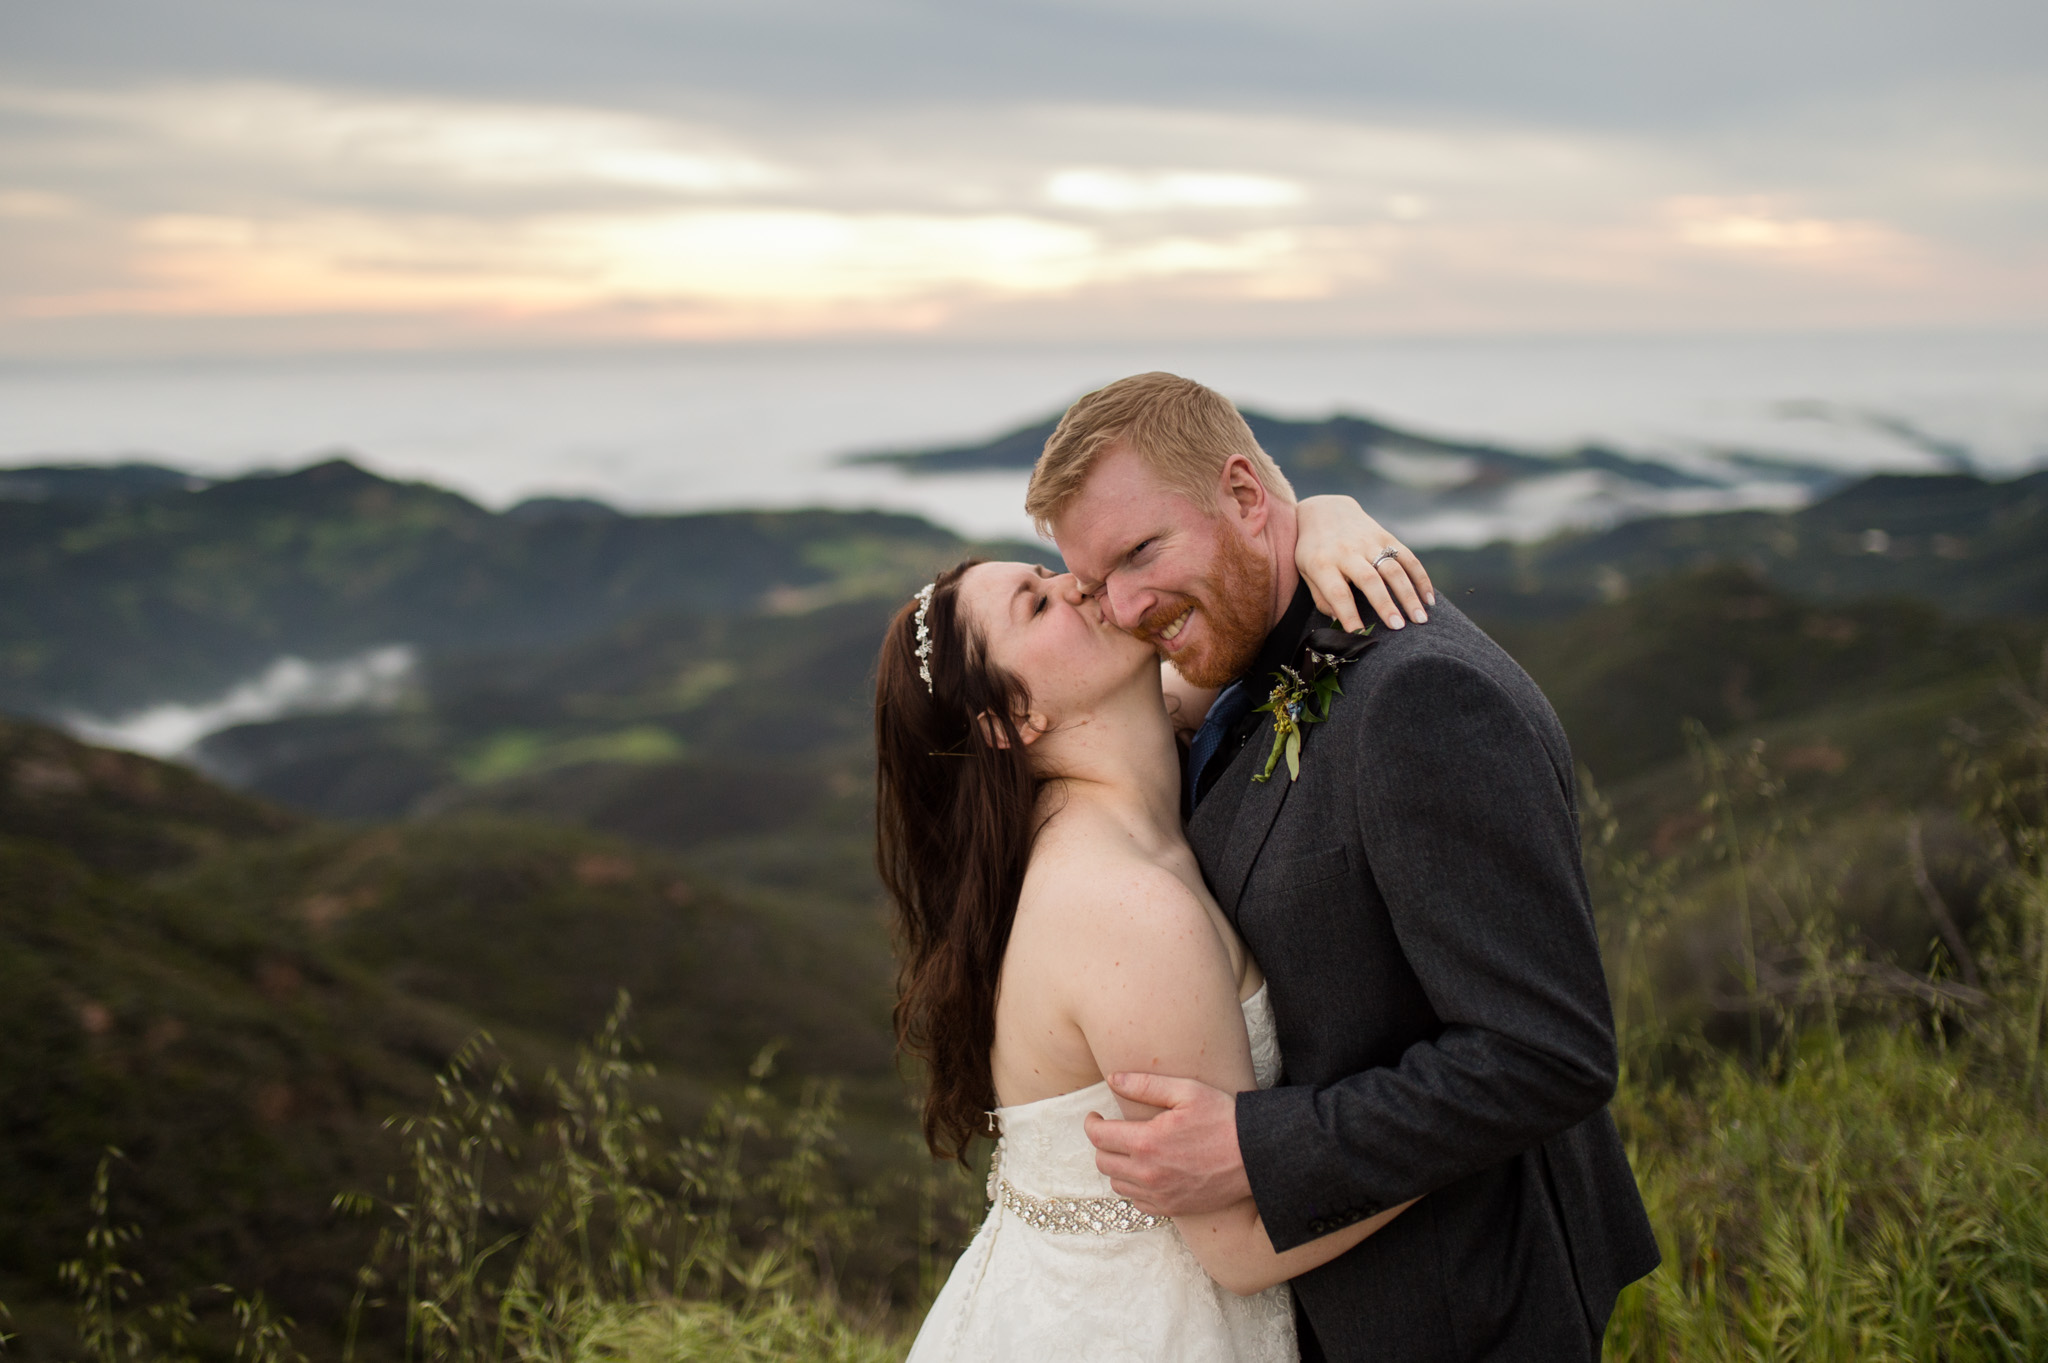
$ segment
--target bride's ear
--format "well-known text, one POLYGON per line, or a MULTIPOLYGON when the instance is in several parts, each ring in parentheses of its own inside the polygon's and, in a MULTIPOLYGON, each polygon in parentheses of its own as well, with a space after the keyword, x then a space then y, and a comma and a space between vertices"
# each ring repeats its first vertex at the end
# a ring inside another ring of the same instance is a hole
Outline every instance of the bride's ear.
MULTIPOLYGON (((1050 722, 1048 716, 1034 710, 1028 712, 1018 720, 1016 727, 1022 745, 1028 747, 1050 729, 1050 722)), ((982 729, 984 741, 997 748, 1006 749, 1010 747, 1009 735, 1005 729, 994 721, 994 717, 985 710, 976 718, 982 729)))

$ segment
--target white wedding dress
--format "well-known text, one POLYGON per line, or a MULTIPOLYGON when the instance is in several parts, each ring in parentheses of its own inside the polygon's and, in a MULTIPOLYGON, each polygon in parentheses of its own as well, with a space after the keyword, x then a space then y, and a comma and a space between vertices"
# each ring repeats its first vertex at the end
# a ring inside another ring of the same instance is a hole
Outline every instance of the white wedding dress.
MULTIPOLYGON (((1169 1219, 1148 1217, 1116 1194, 1094 1163, 1095 1150, 1083 1131, 1085 1113, 1121 1114, 1106 1082, 1085 1089, 996 1111, 1002 1129, 989 1181, 990 1211, 937 1297, 906 1363, 1296 1363, 1297 1353, 1291 1296, 1285 1285, 1240 1298, 1210 1280, 1169 1219)), ((1271 1003, 1264 988, 1243 1002, 1257 1084, 1268 1088, 1279 1078, 1280 1060, 1271 1003)))

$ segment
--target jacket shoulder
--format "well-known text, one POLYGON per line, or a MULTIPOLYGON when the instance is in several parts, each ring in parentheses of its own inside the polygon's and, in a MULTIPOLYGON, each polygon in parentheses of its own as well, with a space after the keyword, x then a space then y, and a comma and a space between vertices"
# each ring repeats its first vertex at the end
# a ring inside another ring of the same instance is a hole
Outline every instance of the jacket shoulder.
POLYGON ((1495 683, 1514 696, 1541 700, 1541 691, 1505 650, 1460 611, 1446 603, 1437 607, 1426 624, 1409 624, 1399 631, 1379 629, 1376 643, 1346 673, 1347 692, 1353 677, 1369 689, 1376 689, 1391 680, 1408 684, 1425 677, 1473 672, 1495 683))
POLYGON ((1561 723, 1539 687, 1505 650, 1458 609, 1442 601, 1425 624, 1410 624, 1400 631, 1381 631, 1378 642, 1342 674, 1345 696, 1333 710, 1332 720, 1345 717, 1355 738, 1364 740, 1387 724, 1400 723, 1400 709, 1444 699, 1447 690, 1495 697, 1498 703, 1516 712, 1538 735, 1565 772, 1571 770, 1568 744, 1561 723), (1352 714, 1343 717, 1348 700, 1352 714))

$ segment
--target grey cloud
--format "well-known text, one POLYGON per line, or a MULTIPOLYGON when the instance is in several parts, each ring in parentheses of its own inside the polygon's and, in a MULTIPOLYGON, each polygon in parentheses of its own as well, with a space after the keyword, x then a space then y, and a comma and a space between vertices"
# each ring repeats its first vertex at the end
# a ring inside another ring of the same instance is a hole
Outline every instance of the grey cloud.
POLYGON ((2028 1, 1862 5, 1726 0, 1713 4, 1643 4, 1620 0, 1408 0, 1379 4, 1118 3, 757 0, 752 3, 656 3, 651 0, 461 0, 425 5, 395 0, 316 5, 305 0, 117 0, 91 5, 16 0, 7 8, 0 66, 18 79, 81 80, 248 77, 662 108, 736 100, 798 105, 1085 99, 1115 102, 1446 114, 1647 130, 1735 124, 1841 99, 1871 100, 1923 83, 1998 84, 2039 80, 2048 61, 2048 7, 2028 1))
MULTIPOLYGON (((325 269, 376 263, 447 281, 473 264, 450 241, 510 251, 548 215, 644 217, 701 206, 948 218, 1005 214, 1088 241, 1094 255, 1254 253, 1256 228, 1286 237, 1259 293, 1233 294, 1231 265, 1115 270, 1064 290, 959 294, 946 324, 998 334, 1117 324, 1167 333, 1240 325, 1295 332, 1371 327, 1719 325, 2015 316, 2039 296, 2048 201, 2048 4, 1529 0, 1088 0, 350 0, 0 0, 0 345, 91 349, 102 335, 288 334, 285 319, 93 319, 66 302, 172 278, 192 264, 162 246, 167 218, 243 225, 325 269), (1160 171, 1271 176, 1301 189, 1293 204, 1115 213, 1047 193, 1053 176, 1082 168, 1156 185, 1160 171), (731 155, 787 173, 726 191, 590 171, 592 157, 731 155), (485 122, 518 141, 523 118, 539 142, 592 120, 614 120, 604 146, 513 147, 480 136, 437 161, 429 144, 485 122), (1799 244, 1833 243, 1832 267, 1799 244), (1899 302, 1863 303, 1880 284, 1899 302)), ((306 321, 300 337, 375 345, 410 323, 306 321)))

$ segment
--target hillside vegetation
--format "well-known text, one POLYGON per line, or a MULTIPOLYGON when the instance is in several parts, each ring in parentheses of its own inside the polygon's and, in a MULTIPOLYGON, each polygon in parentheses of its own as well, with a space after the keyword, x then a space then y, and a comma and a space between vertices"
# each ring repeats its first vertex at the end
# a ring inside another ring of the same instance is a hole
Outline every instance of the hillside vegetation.
MULTIPOLYGON (((1496 442, 1438 436, 1364 416, 1341 413, 1322 419, 1289 419, 1250 408, 1241 413, 1260 446, 1277 462, 1299 494, 1342 493, 1354 495, 1394 524, 1423 512, 1501 506, 1506 495, 1541 484, 1576 478, 1579 497, 1593 489, 1641 504, 1656 504, 1659 494, 1712 492, 1765 482, 1806 493, 1833 486, 1841 480, 1831 470, 1797 460, 1745 451, 1721 451, 1676 462, 1653 454, 1633 455, 1594 442, 1561 449, 1515 448, 1496 442)), ((1029 470, 1060 421, 1050 416, 975 444, 857 454, 849 462, 893 464, 916 476, 996 469, 1029 470)), ((1923 442, 1909 438, 1904 443, 1925 453, 1923 442)))
POLYGON ((658 608, 727 612, 766 604, 798 607, 868 593, 958 556, 961 540, 914 517, 860 513, 739 513, 687 516, 625 516, 593 503, 540 502, 496 515, 445 489, 384 479, 339 458, 300 470, 193 487, 114 476, 53 482, 42 499, 0 498, 0 708, 39 714, 66 708, 109 714, 158 702, 204 700, 286 653, 326 659, 401 640, 435 651, 562 643, 658 608))
POLYGON ((1862 480, 1794 513, 1742 512, 1638 520, 1603 532, 1566 535, 1531 544, 1501 542, 1473 550, 1438 550, 1431 554, 1432 573, 1452 583, 1470 612, 1490 622, 1561 618, 1670 575, 1714 564, 1738 564, 1787 591, 1821 602, 1913 597, 1952 614, 1971 617, 2048 616, 2048 471, 2001 483, 1965 476, 1878 476, 1862 480))
MULTIPOLYGON (((87 1353, 117 1363, 132 1323, 143 1355, 225 1357, 239 1328, 223 1281, 243 1292, 243 1352, 286 1363, 264 1310, 296 1318, 295 1349, 371 1359, 892 1357, 964 1232, 979 1191, 922 1160, 888 1040, 889 945, 869 859, 869 672, 882 623, 928 570, 970 547, 911 518, 833 515, 638 518, 562 503, 503 514, 336 464, 206 488, 138 472, 0 503, 0 703, 42 715, 203 696, 292 649, 315 659, 400 640, 423 662, 393 709, 286 717, 213 735, 188 767, 85 746, 31 721, 0 723, 0 1284, 24 1357, 78 1357, 74 1289, 88 1288, 87 1353), (95 1175, 110 1144, 103 1224, 142 1231, 59 1280, 93 1224, 95 1175), (190 1344, 141 1306, 195 1293, 190 1344), (115 1304, 113 1252, 147 1279, 115 1304)), ((1528 545, 1430 554, 1437 583, 1505 644, 1553 698, 1584 768, 1587 851, 1629 1071, 1617 1105, 1668 1259, 1618 1317, 1612 1352, 1625 1358, 2025 1358, 2048 1352, 2043 1039, 2048 1000, 2047 484, 1876 478, 1797 513, 1676 518, 1528 545)))
POLYGON ((0 1092, 0 1293, 33 1356, 47 1355, 68 1332, 54 1268, 76 1254, 95 1163, 108 1145, 125 1152, 114 1214, 147 1227, 142 1268, 151 1282, 196 1287, 224 1279, 263 1293, 300 1320, 338 1328, 370 1233, 329 1211, 337 1191, 380 1188, 398 1163, 383 1119, 428 1101, 445 1059, 481 1028, 530 1084, 549 1066, 568 1070, 576 1043, 599 1026, 624 988, 636 997, 635 1035, 665 1076, 646 1093, 684 1121, 745 1078, 761 1046, 782 1042, 781 1067, 793 1076, 834 1075, 848 1104, 841 1177, 862 1185, 915 1171, 901 1137, 906 1115, 887 1030, 887 945, 870 904, 731 893, 672 857, 556 824, 465 816, 366 829, 319 825, 218 789, 175 766, 83 746, 40 727, 0 724, 0 1092))
MULTIPOLYGON (((2048 1344, 2048 1206, 2038 1194, 2048 1151, 2048 1075, 2042 1035, 2048 995, 2048 672, 2019 691, 1999 732, 1971 736, 1955 769, 1971 852, 1986 869, 1969 932, 1956 932, 1920 857, 1879 874, 1919 885, 1930 943, 1924 969, 1905 969, 1862 951, 1835 915, 1845 865, 1816 846, 1765 741, 1695 747, 1692 780, 1703 832, 1664 852, 1632 850, 1613 802, 1588 791, 1587 852, 1619 1012, 1624 1068, 1615 1106, 1664 1254, 1664 1265, 1621 1298, 1606 1356, 1632 1360, 1883 1360, 2036 1358, 2048 1344), (1739 933, 1706 971, 1734 978, 1709 1005, 1737 1023, 1725 1043, 1669 1002, 1656 975, 1661 951, 1689 922, 1719 911, 1739 933)), ((904 1176, 891 1185, 921 1210, 910 1234, 876 1236, 877 1182, 853 1193, 835 1174, 836 1103, 829 1089, 778 1102, 762 1083, 763 1064, 681 1132, 642 1100, 659 1082, 629 1063, 617 1010, 586 1049, 524 1105, 516 1066, 488 1045, 466 1044, 383 1149, 388 1193, 344 1201, 381 1232, 354 1277, 335 1272, 311 1329, 291 1328, 262 1297, 214 1298, 211 1313, 126 1276, 139 1248, 123 1225, 123 1162, 100 1166, 86 1251, 73 1268, 77 1343, 103 1361, 174 1359, 217 1350, 283 1363, 300 1347, 469 1363, 603 1356, 643 1363, 780 1358, 895 1359, 961 1236, 962 1181, 904 1176), (860 1288, 859 1266, 879 1260, 907 1270, 895 1295, 860 1288)), ((67 1353, 53 1309, 43 1310, 50 1353, 67 1353)))

